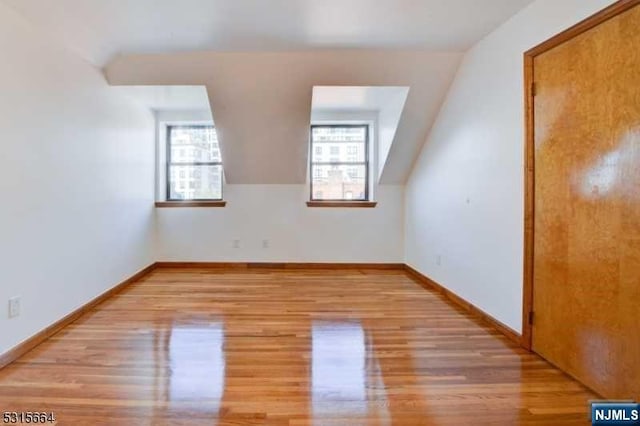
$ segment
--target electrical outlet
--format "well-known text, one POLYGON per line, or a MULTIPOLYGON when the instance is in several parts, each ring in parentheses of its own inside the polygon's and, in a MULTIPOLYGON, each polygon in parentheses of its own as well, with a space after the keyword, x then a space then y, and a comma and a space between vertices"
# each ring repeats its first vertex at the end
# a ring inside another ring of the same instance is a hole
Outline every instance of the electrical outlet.
POLYGON ((437 255, 436 258, 436 263, 439 267, 441 265, 442 261, 442 257, 441 255, 437 255))
POLYGON ((232 247, 235 248, 240 248, 240 240, 236 239, 237 240, 233 240, 232 247))
POLYGON ((269 245, 270 243, 268 239, 264 239, 262 242, 262 247, 265 249, 269 248, 269 245))
POLYGON ((20 314, 20 298, 21 297, 17 296, 9 299, 8 310, 8 314, 9 318, 13 318, 19 316, 20 314))

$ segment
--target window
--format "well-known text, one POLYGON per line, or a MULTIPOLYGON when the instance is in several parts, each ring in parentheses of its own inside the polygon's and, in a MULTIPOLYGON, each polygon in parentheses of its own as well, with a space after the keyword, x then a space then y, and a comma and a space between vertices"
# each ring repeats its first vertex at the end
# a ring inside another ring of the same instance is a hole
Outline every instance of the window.
POLYGON ((367 125, 312 125, 311 132, 312 155, 310 167, 311 171, 311 201, 367 201, 369 196, 368 171, 369 166, 368 151, 368 136, 369 130, 367 125), (331 157, 328 162, 319 156, 317 148, 329 147, 331 157))
POLYGON ((222 200, 222 163, 215 127, 202 125, 186 126, 167 126, 167 201, 192 200, 222 200))

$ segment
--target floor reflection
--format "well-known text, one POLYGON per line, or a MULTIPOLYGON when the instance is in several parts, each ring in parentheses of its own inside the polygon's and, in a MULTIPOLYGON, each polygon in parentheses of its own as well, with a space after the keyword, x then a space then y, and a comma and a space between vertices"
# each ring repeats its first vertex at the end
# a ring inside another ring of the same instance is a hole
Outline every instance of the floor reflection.
POLYGON ((223 351, 224 337, 223 324, 217 323, 205 327, 197 326, 180 326, 172 328, 169 340, 169 363, 171 371, 169 390, 169 401, 176 402, 194 400, 207 400, 210 411, 212 403, 219 407, 224 390, 225 376, 225 360, 223 351))
POLYGON ((311 393, 313 417, 319 421, 331 417, 345 417, 354 418, 372 416, 376 411, 369 406, 372 400, 377 400, 377 406, 384 408, 387 404, 379 404, 380 400, 384 400, 384 386, 378 365, 368 344, 366 334, 360 322, 331 322, 315 321, 312 325, 311 393), (372 389, 383 394, 373 395, 369 394, 372 389))

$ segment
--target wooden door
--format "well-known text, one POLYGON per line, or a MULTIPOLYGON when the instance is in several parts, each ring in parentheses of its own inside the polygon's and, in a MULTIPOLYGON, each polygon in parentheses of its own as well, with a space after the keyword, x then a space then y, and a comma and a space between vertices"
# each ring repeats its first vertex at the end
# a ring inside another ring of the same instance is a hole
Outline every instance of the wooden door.
POLYGON ((606 398, 640 398, 640 6, 633 7, 533 58, 534 99, 533 103, 534 165, 533 304, 534 316, 532 349, 606 398))

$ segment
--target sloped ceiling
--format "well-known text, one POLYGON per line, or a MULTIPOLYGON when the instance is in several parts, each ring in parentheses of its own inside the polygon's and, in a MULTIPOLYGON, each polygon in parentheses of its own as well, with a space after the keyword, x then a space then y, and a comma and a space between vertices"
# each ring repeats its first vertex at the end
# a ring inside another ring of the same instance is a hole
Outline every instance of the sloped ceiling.
POLYGON ((380 182, 384 184, 405 183, 414 159, 427 135, 461 58, 460 53, 437 53, 421 51, 355 50, 280 52, 206 52, 194 53, 120 56, 105 68, 107 79, 113 85, 206 85, 223 152, 227 182, 238 184, 292 184, 305 182, 312 94, 313 86, 409 86, 410 91, 396 136, 397 143, 392 146, 380 182))

